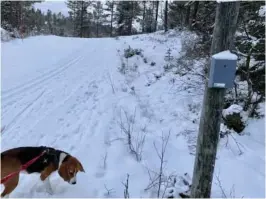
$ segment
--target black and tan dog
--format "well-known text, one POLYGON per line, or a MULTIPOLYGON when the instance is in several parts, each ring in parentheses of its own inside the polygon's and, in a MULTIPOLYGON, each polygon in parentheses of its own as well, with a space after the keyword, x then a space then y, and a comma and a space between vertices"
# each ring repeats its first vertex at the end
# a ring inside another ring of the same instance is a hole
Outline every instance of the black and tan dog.
MULTIPOLYGON (((66 181, 71 184, 76 184, 76 175, 78 171, 85 172, 82 165, 78 159, 72 156, 68 153, 63 151, 48 147, 41 146, 39 147, 21 147, 10 149, 1 153, 1 179, 10 174, 19 170, 21 166, 27 163, 31 160, 35 158, 44 152, 44 154, 37 159, 37 160, 26 168, 24 172, 28 174, 35 173, 40 173, 40 179, 45 182, 46 188, 49 193, 52 194, 52 190, 50 182, 49 177, 54 171, 58 170, 59 175, 66 181)), ((11 178, 5 182, 3 184, 5 188, 0 197, 8 197, 11 192, 15 189, 18 184, 19 180, 19 172, 11 178)))

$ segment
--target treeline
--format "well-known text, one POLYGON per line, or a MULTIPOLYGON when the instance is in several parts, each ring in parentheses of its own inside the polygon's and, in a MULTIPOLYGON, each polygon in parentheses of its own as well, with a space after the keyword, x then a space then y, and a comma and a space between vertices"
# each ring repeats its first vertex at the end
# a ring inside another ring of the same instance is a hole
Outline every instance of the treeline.
POLYGON ((11 33, 13 37, 17 37, 17 38, 35 35, 46 34, 44 35, 51 34, 65 36, 72 36, 68 32, 68 26, 70 30, 71 25, 66 17, 60 13, 52 13, 49 9, 47 13, 44 13, 40 10, 33 7, 34 3, 40 2, 42 1, 1 1, 1 27, 11 33))
POLYGON ((100 37, 107 36, 128 35, 137 34, 135 33, 153 32, 159 29, 163 29, 157 23, 159 16, 163 17, 163 6, 162 2, 156 1, 76 1, 70 1, 66 1, 66 5, 69 9, 69 15, 65 16, 61 13, 54 13, 50 10, 43 14, 40 9, 34 9, 34 3, 39 3, 43 1, 1 1, 1 27, 13 33, 15 38, 16 37, 43 34, 50 34, 63 36, 84 37, 100 37), (161 10, 158 9, 161 4, 161 10))
MULTIPOLYGON (((109 36, 126 35, 130 35, 134 34, 141 33, 153 32, 157 30, 158 26, 159 7, 161 4, 161 10, 163 10, 163 6, 162 2, 156 1, 105 1, 107 2, 99 1, 67 1, 67 5, 70 10, 70 18, 73 25, 72 33, 74 36, 85 37, 96 37, 109 36)), ((165 13, 161 13, 161 19, 165 13)))

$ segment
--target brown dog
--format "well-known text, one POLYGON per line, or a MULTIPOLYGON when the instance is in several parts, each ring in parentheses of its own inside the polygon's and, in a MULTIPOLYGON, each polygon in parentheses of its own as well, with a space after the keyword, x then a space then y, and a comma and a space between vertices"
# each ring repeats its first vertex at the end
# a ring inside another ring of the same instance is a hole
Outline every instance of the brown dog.
MULTIPOLYGON (((76 158, 65 152, 48 147, 41 146, 39 147, 22 147, 10 149, 1 153, 1 179, 10 174, 20 170, 21 166, 27 163, 38 156, 44 152, 44 154, 38 158, 35 162, 28 166, 25 170, 26 174, 36 173, 40 173, 40 179, 45 182, 46 190, 52 195, 52 189, 50 184, 49 177, 54 171, 58 170, 59 175, 66 181, 71 184, 76 184, 76 175, 78 171, 85 172, 82 165, 76 158)), ((19 174, 17 174, 5 182, 3 184, 5 188, 0 197, 8 197, 11 192, 15 189, 18 184, 19 180, 19 174)))

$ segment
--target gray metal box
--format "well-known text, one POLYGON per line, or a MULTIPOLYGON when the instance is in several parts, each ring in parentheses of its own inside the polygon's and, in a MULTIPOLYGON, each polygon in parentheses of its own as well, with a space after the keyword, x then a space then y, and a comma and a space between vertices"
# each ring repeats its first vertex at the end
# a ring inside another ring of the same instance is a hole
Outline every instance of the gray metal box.
POLYGON ((234 54, 230 53, 230 51, 224 51, 219 53, 212 56, 211 62, 211 66, 209 76, 208 87, 211 88, 231 88, 234 86, 234 82, 236 69, 237 56, 234 54))

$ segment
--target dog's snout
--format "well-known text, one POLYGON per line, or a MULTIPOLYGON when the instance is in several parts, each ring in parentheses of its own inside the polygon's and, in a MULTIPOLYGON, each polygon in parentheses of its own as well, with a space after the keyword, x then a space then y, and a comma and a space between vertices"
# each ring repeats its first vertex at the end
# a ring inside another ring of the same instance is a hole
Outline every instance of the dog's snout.
POLYGON ((76 184, 76 181, 75 181, 70 184, 76 184))

